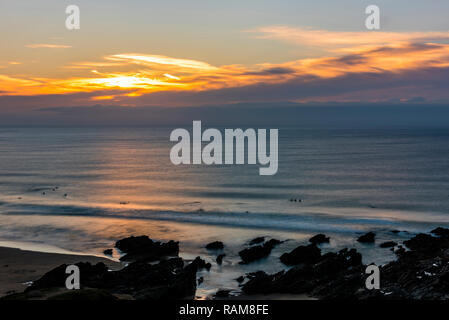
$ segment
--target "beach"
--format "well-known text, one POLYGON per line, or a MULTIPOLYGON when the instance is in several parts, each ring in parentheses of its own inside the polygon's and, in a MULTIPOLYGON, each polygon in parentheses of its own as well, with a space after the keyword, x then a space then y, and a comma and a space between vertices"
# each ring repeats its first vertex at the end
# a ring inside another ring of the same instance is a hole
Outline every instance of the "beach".
MULTIPOLYGON (((228 273, 231 269, 221 269, 227 246, 219 240, 204 245, 211 255, 216 257, 215 262, 198 256, 193 259, 181 258, 179 242, 174 240, 163 242, 151 239, 147 236, 133 236, 118 240, 113 246, 120 251, 120 263, 99 257, 68 255, 26 251, 9 248, 0 248, 1 263, 0 282, 3 292, 3 300, 39 300, 43 299, 60 300, 174 300, 178 299, 253 300, 263 299, 284 300, 337 299, 391 299, 422 300, 429 299, 444 300, 448 298, 449 274, 447 267, 449 263, 449 229, 438 227, 427 233, 420 233, 400 243, 389 241, 378 243, 375 232, 369 232, 358 237, 356 241, 367 246, 375 246, 394 252, 396 259, 382 265, 368 264, 363 262, 362 254, 354 248, 346 248, 336 251, 323 253, 322 248, 331 238, 322 233, 309 238, 307 243, 298 246, 289 252, 285 252, 278 258, 283 266, 282 271, 270 272, 270 258, 274 249, 286 241, 264 237, 257 237, 248 242, 238 253, 240 260, 236 265, 252 265, 257 271, 244 273, 233 279, 240 289, 217 287, 212 289, 213 294, 201 297, 201 286, 207 274, 228 273), (77 291, 66 288, 66 264, 75 264, 81 275, 81 286, 77 291), (376 288, 369 286, 369 269, 382 274, 382 288, 378 283, 376 288)), ((401 233, 395 229, 391 234, 401 233)))
POLYGON ((123 267, 120 263, 107 259, 99 257, 84 255, 86 256, 42 252, 30 251, 14 248, 0 247, 0 296, 14 293, 21 292, 33 281, 39 278, 47 272, 56 267, 62 264, 71 264, 83 261, 94 263, 103 262, 113 270, 123 267))
MULTIPOLYGON (((212 264, 210 271, 204 270, 199 270, 198 277, 203 277, 204 281, 197 286, 196 295, 197 299, 210 299, 220 289, 230 290, 233 295, 241 295, 241 288, 235 279, 245 274, 262 270, 271 273, 279 272, 286 268, 279 259, 283 253, 288 252, 300 245, 306 244, 315 233, 306 231, 296 232, 255 228, 238 228, 194 223, 165 221, 145 219, 121 219, 105 217, 85 217, 20 215, 22 216, 3 215, 0 224, 14 226, 20 224, 21 230, 34 230, 35 242, 38 237, 53 245, 46 251, 67 253, 71 252, 93 256, 103 256, 104 249, 113 249, 113 259, 117 260, 121 255, 114 246, 117 240, 131 236, 147 235, 156 241, 167 242, 171 240, 179 241, 179 256, 186 261, 191 261, 198 256, 212 264), (239 252, 249 246, 250 241, 259 237, 282 240, 282 243, 273 248, 269 256, 249 264, 239 264, 240 260, 239 252), (206 244, 214 241, 221 241, 226 245, 222 253, 226 254, 221 265, 216 264, 217 253, 206 249, 206 244), (46 234, 49 230, 50 225, 52 230, 51 237, 46 234)), ((381 248, 377 245, 364 244, 356 241, 357 237, 368 231, 362 229, 356 232, 334 233, 325 232, 330 238, 329 243, 323 243, 320 247, 323 252, 333 252, 346 248, 357 248, 363 255, 364 263, 374 262, 380 265, 395 259, 395 254, 391 250, 381 248)), ((413 230, 406 232, 392 233, 396 226, 372 229, 376 232, 378 243, 393 240, 400 243, 417 233, 413 230)), ((30 236, 30 234, 20 231, 19 235, 30 236)), ((22 248, 29 248, 29 243, 25 243, 22 248)), ((41 250, 40 246, 33 250, 41 250)), ((3 246, 11 244, 5 242, 3 246)))
MULTIPOLYGON (((74 264, 81 261, 93 264, 101 262, 105 263, 110 270, 118 270, 124 267, 126 264, 96 256, 86 255, 65 254, 24 250, 16 248, 0 247, 0 289, 1 287, 0 297, 15 293, 19 293, 23 291, 34 281, 38 279, 49 271, 62 264, 74 264)), ((230 297, 226 299, 235 300, 307 300, 314 299, 305 295, 283 294, 272 294, 270 295, 246 295, 230 297)))

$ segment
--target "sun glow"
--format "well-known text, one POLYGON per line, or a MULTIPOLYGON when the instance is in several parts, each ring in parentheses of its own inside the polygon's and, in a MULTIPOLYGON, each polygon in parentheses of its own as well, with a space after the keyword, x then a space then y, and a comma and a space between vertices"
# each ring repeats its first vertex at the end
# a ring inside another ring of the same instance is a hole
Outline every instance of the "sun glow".
MULTIPOLYGON (((105 56, 99 61, 87 61, 72 62, 60 68, 71 75, 56 78, 19 74, 0 75, 0 95, 34 95, 80 93, 89 93, 90 100, 112 100, 120 102, 122 98, 131 98, 162 91, 188 91, 193 92, 217 90, 262 84, 267 85, 277 84, 293 80, 312 81, 319 79, 328 79, 346 75, 363 73, 378 74, 387 72, 398 74, 412 70, 449 67, 449 44, 428 41, 414 42, 426 37, 426 33, 388 33, 389 44, 380 43, 378 35, 374 34, 372 39, 361 39, 357 33, 346 33, 278 28, 258 30, 266 37, 296 42, 299 38, 315 45, 324 45, 314 38, 317 34, 326 35, 327 39, 341 34, 344 38, 333 53, 327 53, 320 57, 301 59, 279 63, 264 63, 252 65, 232 65, 214 66, 206 62, 158 55, 131 53, 114 54, 105 56)), ((447 33, 429 33, 429 37, 441 39, 447 33)))
POLYGON ((153 79, 136 76, 127 76, 117 75, 110 77, 104 78, 84 79, 76 81, 75 80, 75 84, 98 85, 102 87, 116 88, 135 88, 148 89, 157 86, 178 86, 182 84, 165 82, 157 79, 153 79))

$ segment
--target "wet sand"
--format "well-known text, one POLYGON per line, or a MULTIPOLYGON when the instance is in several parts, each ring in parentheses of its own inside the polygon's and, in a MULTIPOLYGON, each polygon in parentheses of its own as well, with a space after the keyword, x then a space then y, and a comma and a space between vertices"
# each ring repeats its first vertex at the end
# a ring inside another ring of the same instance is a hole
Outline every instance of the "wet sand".
POLYGON ((120 263, 104 258, 93 256, 64 254, 29 251, 14 248, 0 247, 0 297, 12 293, 22 292, 26 287, 26 283, 37 279, 47 272, 62 264, 71 264, 83 261, 93 263, 104 262, 111 270, 116 270, 122 267, 120 263))

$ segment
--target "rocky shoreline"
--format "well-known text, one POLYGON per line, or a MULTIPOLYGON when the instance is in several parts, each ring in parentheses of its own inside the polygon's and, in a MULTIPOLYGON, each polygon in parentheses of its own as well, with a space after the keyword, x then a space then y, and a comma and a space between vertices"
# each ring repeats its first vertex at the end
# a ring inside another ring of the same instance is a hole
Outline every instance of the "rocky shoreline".
MULTIPOLYGON (((379 246, 395 252, 397 259, 379 267, 380 273, 380 289, 368 290, 365 286, 367 265, 362 264, 362 255, 355 249, 346 248, 339 251, 322 254, 320 244, 329 242, 329 237, 323 234, 318 234, 311 238, 308 245, 302 245, 280 256, 280 260, 285 266, 285 270, 271 275, 262 270, 241 275, 236 280, 241 288, 242 295, 255 295, 288 294, 305 295, 319 299, 393 299, 444 300, 449 298, 449 229, 437 228, 426 234, 421 233, 400 244, 390 241, 382 242, 379 246)), ((127 265, 120 270, 112 271, 102 262, 95 264, 84 262, 75 263, 79 268, 81 276, 81 290, 67 290, 65 286, 67 265, 64 264, 48 272, 34 282, 23 292, 4 296, 2 300, 44 299, 59 300, 108 300, 127 299, 150 300, 179 299, 193 299, 198 285, 203 280, 197 273, 201 270, 209 270, 215 266, 199 257, 189 261, 179 257, 179 242, 171 240, 166 243, 155 241, 146 236, 122 238, 114 245, 122 254, 120 260, 127 265)), ((239 253, 241 259, 240 264, 249 264, 266 257, 270 255, 272 249, 284 241, 259 237, 250 241, 239 253)), ((226 244, 215 240, 204 247, 215 254, 217 266, 221 264, 226 244)), ((375 243, 375 232, 369 232, 356 240, 363 243, 375 243)), ((229 295, 229 290, 218 290, 214 297, 218 299, 226 299, 229 295)))

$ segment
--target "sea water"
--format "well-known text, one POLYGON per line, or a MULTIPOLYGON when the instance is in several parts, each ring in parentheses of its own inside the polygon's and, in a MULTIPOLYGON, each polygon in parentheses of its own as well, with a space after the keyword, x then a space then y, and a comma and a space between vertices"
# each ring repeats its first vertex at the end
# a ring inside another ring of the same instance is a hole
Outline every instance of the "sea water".
POLYGON ((225 257, 222 267, 214 264, 211 273, 204 273, 205 281, 198 291, 203 298, 219 287, 239 290, 234 278, 245 273, 262 269, 272 273, 283 268, 278 259, 281 254, 307 241, 308 237, 320 232, 331 236, 331 243, 323 246, 323 251, 330 251, 349 246, 362 250, 365 262, 385 263, 395 257, 389 249, 379 249, 377 245, 362 245, 355 241, 358 235, 367 231, 376 231, 378 244, 383 240, 401 241, 418 232, 428 231, 437 226, 449 226, 449 129, 353 129, 304 129, 292 127, 279 128, 278 172, 272 176, 259 176, 257 166, 245 165, 184 165, 174 166, 170 160, 170 150, 173 144, 169 139, 172 128, 121 127, 107 128, 84 127, 80 128, 0 128, 0 241, 41 244, 76 252, 99 254, 106 248, 113 247, 115 240, 128 236, 145 234, 158 240, 181 240, 181 255, 187 259, 200 255, 213 263, 216 255, 203 248, 206 243, 217 240, 225 242, 225 257), (274 237, 287 241, 275 249, 268 259, 245 266, 239 265, 238 251, 245 247, 247 241, 256 236, 274 237), (406 231, 393 235, 392 230, 406 231))

